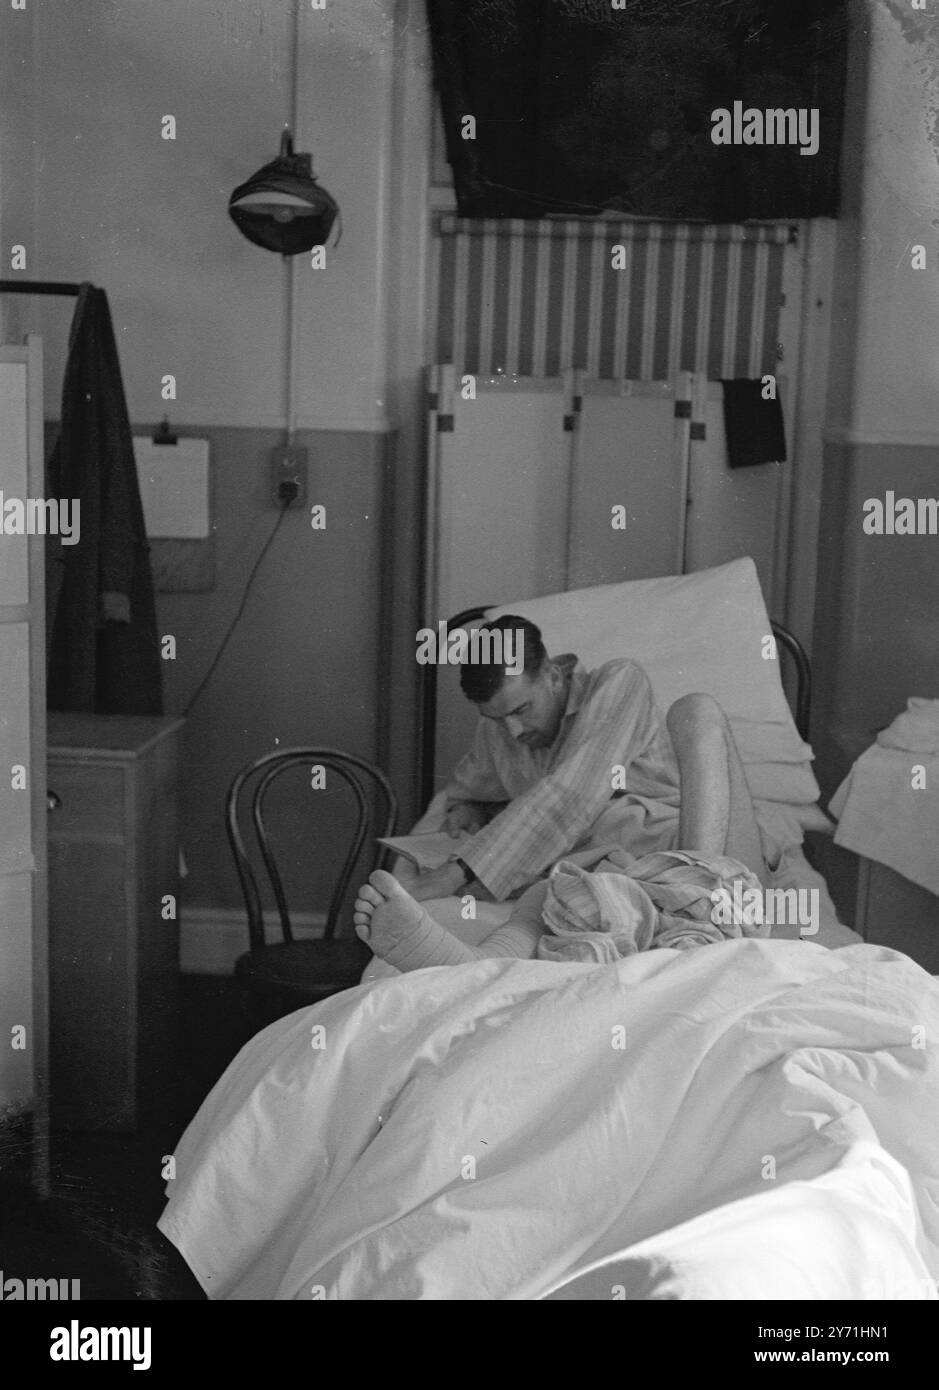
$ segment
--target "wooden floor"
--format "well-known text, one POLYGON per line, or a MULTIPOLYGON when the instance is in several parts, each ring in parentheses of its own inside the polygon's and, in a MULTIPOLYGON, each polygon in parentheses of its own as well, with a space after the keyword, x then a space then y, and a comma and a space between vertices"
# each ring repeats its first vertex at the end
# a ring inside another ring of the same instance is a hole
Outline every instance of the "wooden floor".
POLYGON ((29 1151, 21 1128, 0 1126, 0 1248, 5 1278, 80 1278, 82 1299, 178 1300, 204 1298, 200 1288, 175 1250, 154 1226, 164 1204, 163 1164, 195 1110, 252 1031, 244 1017, 233 980, 215 976, 183 976, 182 981, 180 1071, 143 1131, 130 1135, 52 1132, 51 1145, 52 1194, 48 1201, 37 1200, 29 1185, 29 1151))

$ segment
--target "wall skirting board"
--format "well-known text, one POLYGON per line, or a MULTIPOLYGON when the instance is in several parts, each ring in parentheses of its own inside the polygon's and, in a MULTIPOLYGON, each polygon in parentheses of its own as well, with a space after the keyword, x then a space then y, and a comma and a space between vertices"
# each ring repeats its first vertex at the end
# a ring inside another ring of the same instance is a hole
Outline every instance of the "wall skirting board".
MULTIPOLYGON (((237 909, 192 907, 183 909, 180 920, 180 971, 185 974, 230 975, 236 961, 248 948, 248 936, 245 912, 237 909)), ((315 938, 321 936, 325 925, 325 913, 293 913, 292 922, 297 938, 315 938)), ((274 914, 265 914, 265 924, 269 942, 279 940, 279 924, 274 914)))

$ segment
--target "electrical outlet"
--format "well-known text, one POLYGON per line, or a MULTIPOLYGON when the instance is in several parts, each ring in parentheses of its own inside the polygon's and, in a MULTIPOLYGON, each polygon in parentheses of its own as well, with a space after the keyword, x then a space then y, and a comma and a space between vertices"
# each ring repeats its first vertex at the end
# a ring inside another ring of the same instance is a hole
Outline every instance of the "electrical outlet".
POLYGON ((305 505, 307 494, 308 451, 305 447, 295 446, 282 446, 274 450, 271 461, 272 494, 275 505, 280 506, 301 507, 305 505))

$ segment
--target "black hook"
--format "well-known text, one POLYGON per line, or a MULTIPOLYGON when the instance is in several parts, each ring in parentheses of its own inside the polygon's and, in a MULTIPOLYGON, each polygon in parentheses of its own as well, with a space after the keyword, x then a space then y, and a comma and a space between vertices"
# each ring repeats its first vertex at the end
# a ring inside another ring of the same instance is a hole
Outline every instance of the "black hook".
POLYGON ((177 445, 177 435, 171 432, 169 424, 168 417, 164 416, 163 421, 155 432, 152 438, 152 442, 156 445, 177 445))

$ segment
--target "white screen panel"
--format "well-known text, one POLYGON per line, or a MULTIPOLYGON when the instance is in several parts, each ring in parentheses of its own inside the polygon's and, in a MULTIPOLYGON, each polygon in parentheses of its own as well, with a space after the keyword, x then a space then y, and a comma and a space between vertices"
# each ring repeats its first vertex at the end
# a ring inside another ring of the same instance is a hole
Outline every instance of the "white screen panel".
MULTIPOLYGON (((27 462, 27 368, 25 362, 0 361, 0 478, 3 504, 12 498, 24 502, 29 494, 27 462)), ((28 603, 28 540, 27 536, 0 534, 0 604, 21 605, 28 603)), ((4 514, 0 508, 0 521, 4 514)))
POLYGON ((681 524, 684 471, 683 447, 676 434, 675 393, 670 384, 588 381, 583 384, 582 408, 576 433, 571 495, 570 562, 566 588, 577 588, 681 572, 681 524), (625 530, 612 528, 613 507, 625 507, 625 530))
POLYGON ((561 380, 507 378, 477 378, 477 399, 464 401, 457 390, 452 395, 453 430, 436 435, 439 558, 434 619, 449 617, 464 607, 496 601, 501 593, 532 596, 564 587, 570 435, 564 428, 566 398, 561 380))
POLYGON ((0 624, 0 875, 28 870, 31 866, 31 811, 33 770, 31 764, 29 673, 29 629, 26 623, 0 624), (26 768, 27 785, 24 789, 13 788, 11 770, 16 764, 26 768))

